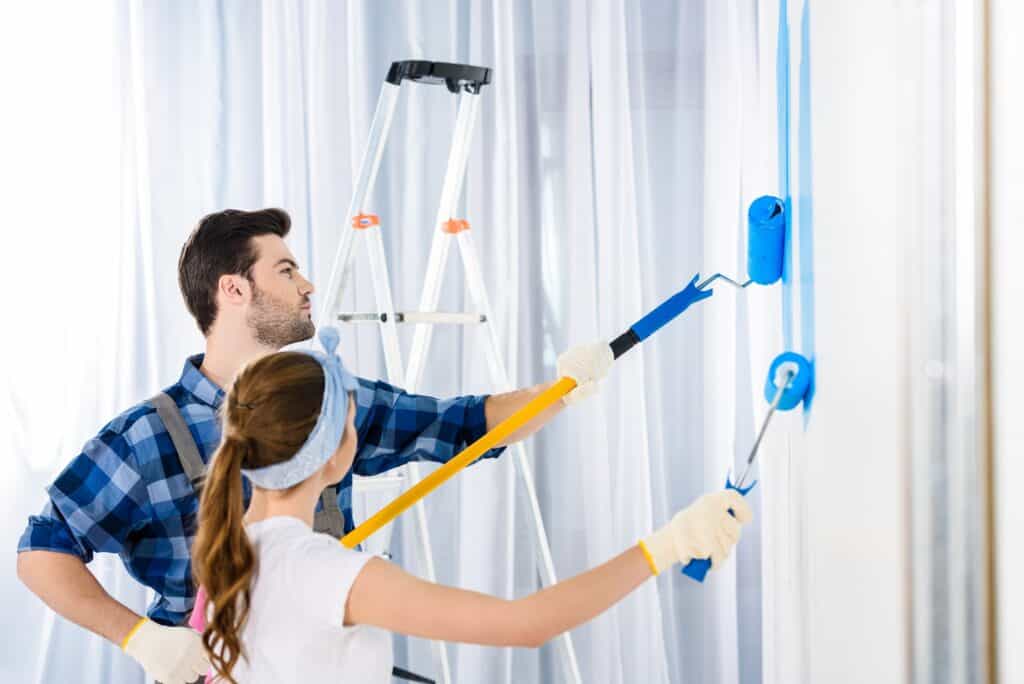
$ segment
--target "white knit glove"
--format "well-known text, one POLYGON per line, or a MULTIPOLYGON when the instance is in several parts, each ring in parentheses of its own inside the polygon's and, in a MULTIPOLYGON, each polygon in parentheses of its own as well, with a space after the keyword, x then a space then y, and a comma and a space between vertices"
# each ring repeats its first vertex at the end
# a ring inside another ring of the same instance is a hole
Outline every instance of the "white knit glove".
POLYGON ((604 341, 576 346, 562 354, 557 361, 557 373, 559 377, 571 377, 576 381, 577 387, 563 397, 563 401, 568 405, 597 393, 599 383, 607 374, 614 360, 612 351, 608 343, 604 341))
POLYGON ((701 496, 689 506, 676 514, 668 524, 641 541, 641 547, 646 550, 656 575, 675 563, 687 564, 690 560, 711 558, 712 570, 720 567, 740 538, 741 525, 752 520, 752 511, 742 496, 734 490, 728 489, 701 496), (728 512, 732 509, 734 516, 728 512))
POLYGON ((145 618, 128 636, 122 646, 123 650, 140 664, 149 676, 163 684, 187 684, 193 682, 207 673, 210 665, 200 633, 187 627, 166 627, 145 618))

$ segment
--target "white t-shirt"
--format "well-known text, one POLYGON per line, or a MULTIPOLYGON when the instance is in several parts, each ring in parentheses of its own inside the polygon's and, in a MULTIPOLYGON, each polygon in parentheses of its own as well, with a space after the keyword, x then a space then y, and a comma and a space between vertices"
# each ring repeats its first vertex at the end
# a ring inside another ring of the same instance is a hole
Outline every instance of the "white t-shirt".
POLYGON ((233 668, 233 676, 240 684, 275 683, 385 684, 390 683, 393 657, 391 633, 367 625, 343 626, 345 608, 350 588, 366 562, 374 556, 344 548, 335 537, 313 532, 302 520, 281 515, 246 526, 246 530, 256 549, 257 569, 251 592, 250 610, 241 634, 244 655, 233 668))

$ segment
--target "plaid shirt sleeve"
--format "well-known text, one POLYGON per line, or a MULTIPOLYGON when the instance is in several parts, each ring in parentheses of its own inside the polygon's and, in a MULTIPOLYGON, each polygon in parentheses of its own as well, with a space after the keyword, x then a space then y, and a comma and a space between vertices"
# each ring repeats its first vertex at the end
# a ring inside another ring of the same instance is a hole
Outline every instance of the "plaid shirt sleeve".
MULTIPOLYGON (((409 462, 424 460, 445 463, 487 432, 485 409, 486 396, 463 396, 442 400, 427 396, 410 394, 383 381, 371 381, 359 378, 359 386, 356 391, 358 448, 352 471, 361 476, 376 475, 409 462)), ((495 458, 505 450, 503 446, 484 453, 481 458, 495 458)))
POLYGON ((122 433, 108 427, 89 442, 47 489, 50 499, 40 516, 31 516, 19 544, 19 552, 29 550, 47 550, 72 554, 89 563, 95 552, 120 553, 131 534, 149 521, 147 488, 138 471, 132 450, 122 433))
POLYGON ((47 501, 41 513, 30 517, 18 545, 18 552, 40 550, 59 552, 77 556, 85 563, 91 562, 94 553, 82 545, 72 532, 66 521, 59 511, 54 507, 52 501, 47 501))

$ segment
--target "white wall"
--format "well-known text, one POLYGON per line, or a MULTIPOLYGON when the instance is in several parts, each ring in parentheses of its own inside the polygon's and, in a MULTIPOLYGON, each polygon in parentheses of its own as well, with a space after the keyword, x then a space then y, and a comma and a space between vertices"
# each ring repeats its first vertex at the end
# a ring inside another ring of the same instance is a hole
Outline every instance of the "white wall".
POLYGON ((810 682, 904 682, 908 666, 906 522, 907 457, 906 328, 908 305, 904 278, 907 228, 916 221, 914 179, 918 171, 909 141, 914 139, 919 116, 914 71, 918 50, 906 3, 829 3, 827 12, 815 7, 812 22, 815 213, 815 247, 817 358, 817 397, 806 438, 800 446, 800 467, 807 469, 807 586, 809 677, 810 682))
MULTIPOLYGON (((905 270, 917 256, 907 248, 919 224, 921 122, 924 115, 921 99, 922 10, 919 3, 863 2, 812 2, 810 24, 813 185, 816 396, 806 429, 801 416, 788 416, 788 436, 774 441, 775 473, 786 479, 787 500, 773 503, 786 548, 776 552, 771 601, 783 602, 776 621, 766 620, 765 629, 785 628, 803 647, 779 640, 775 657, 783 661, 772 682, 907 682, 909 670, 908 541, 908 318, 911 302, 905 270)), ((799 41, 800 3, 789 3, 793 45, 799 41)), ((797 89, 798 65, 793 63, 791 87, 797 89)), ((807 197, 795 197, 796 216, 807 197)), ((808 170, 797 165, 796 177, 808 170)))
MULTIPOLYGON (((984 669, 962 659, 986 656, 974 650, 985 607, 968 607, 975 581, 949 567, 937 577, 926 577, 937 561, 920 529, 911 537, 911 491, 920 493, 919 513, 942 518, 943 549, 971 549, 972 502, 955 498, 970 492, 970 458, 953 443, 942 456, 947 500, 926 491, 926 483, 912 477, 911 453, 922 445, 917 429, 939 430, 923 444, 945 440, 933 408, 920 405, 926 354, 958 342, 921 336, 970 319, 970 309, 959 310, 962 283, 933 280, 946 269, 936 258, 969 264, 970 256, 949 233, 957 200, 946 193, 964 162, 951 145, 964 112, 952 110, 956 88, 971 85, 951 80, 956 12, 974 12, 975 2, 811 2, 812 85, 816 398, 808 423, 788 415, 787 432, 771 438, 765 465, 765 662, 766 682, 847 682, 972 681, 984 669), (912 660, 913 616, 927 646, 918 668, 912 660), (947 603, 929 613, 930 593, 947 603), (937 583, 923 590, 913 584, 923 579, 937 583), (915 544, 930 557, 911 556, 915 544)), ((992 0, 989 4, 990 66, 990 145, 993 423, 996 541, 998 682, 1024 682, 1024 616, 1020 577, 1024 576, 1024 546, 1020 542, 1024 505, 1013 489, 1024 480, 1024 430, 1017 393, 1024 377, 1024 329, 1019 307, 1024 295, 1017 259, 1024 251, 1024 210, 1018 199, 1024 183, 1024 92, 1019 85, 1024 52, 1016 33, 1024 21, 1024 5, 1008 0, 992 0)), ((951 398, 972 379, 942 359, 931 371, 951 398)), ((801 0, 789 1, 792 42, 798 43, 801 0)), ((794 218, 798 226, 802 198, 794 188, 794 218)), ((971 418, 963 407, 949 406, 950 417, 971 418)), ((797 89, 798 64, 792 65, 791 88, 797 89)), ((796 161, 794 186, 807 166, 796 161)))
POLYGON ((990 140, 990 195, 992 290, 992 357, 996 520, 996 568, 999 681, 1006 684, 1024 681, 1024 654, 1020 647, 1024 642, 1024 591, 1020 582, 1024 575, 1024 544, 1021 540, 1021 531, 1024 527, 1024 500, 1017 489, 1024 480, 1024 423, 1021 419, 1020 389, 1024 380, 1024 321, 1020 305, 1024 298, 1024 282, 1021 278, 1019 260, 1024 251, 1024 205, 1019 201, 1024 182, 1024 132, 1021 127, 1024 116, 1024 92, 1021 87, 1021 70, 1024 65, 1024 48, 1018 35, 1024 22, 1024 6, 1017 0, 990 0, 990 140))

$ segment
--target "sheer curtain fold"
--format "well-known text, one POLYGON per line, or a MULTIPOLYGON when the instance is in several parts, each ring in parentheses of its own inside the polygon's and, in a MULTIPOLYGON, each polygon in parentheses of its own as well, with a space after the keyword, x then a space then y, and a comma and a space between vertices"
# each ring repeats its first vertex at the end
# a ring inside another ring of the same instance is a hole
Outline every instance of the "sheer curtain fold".
MULTIPOLYGON (((472 225, 509 374, 518 386, 551 379, 557 355, 573 344, 615 336, 700 271, 742 273, 743 204, 755 196, 758 97, 751 35, 760 30, 753 0, 553 3, 455 2, 433 5, 399 2, 144 3, 116 1, 124 168, 117 328, 126 336, 112 364, 119 408, 176 379, 184 357, 200 349, 201 341, 179 298, 174 272, 179 246, 201 215, 226 207, 284 206, 294 218, 289 244, 314 282, 324 285, 341 232, 350 228, 345 213, 384 73, 391 61, 412 58, 478 63, 494 67, 494 81, 484 91, 460 210, 472 225)), ((742 444, 749 444, 757 369, 744 329, 758 323, 736 294, 720 288, 714 296, 617 362, 599 397, 568 410, 528 444, 557 571, 565 579, 614 556, 702 492, 720 487, 742 444)), ((756 546, 702 586, 671 571, 573 634, 585 682, 760 682, 760 655, 751 636, 761 625, 756 546)), ((510 597, 536 590, 535 550, 511 457, 473 467, 431 496, 427 503, 439 580, 510 597)), ((381 215, 397 307, 417 307, 455 115, 455 99, 441 88, 413 85, 398 106, 370 210, 381 215)), ((112 649, 60 620, 26 648, 58 665, 19 671, 38 681, 57 681, 59 667, 80 662, 78 681, 141 681, 142 674, 112 649)), ((439 395, 490 390, 481 332, 438 329, 420 390, 439 395)), ((554 644, 535 651, 456 646, 450 649, 457 681, 565 681, 554 644)), ((368 327, 342 330, 346 361, 361 375, 384 377, 379 334, 368 327)), ((470 305, 454 248, 442 289, 441 310, 457 310, 470 305)), ((358 261, 343 306, 366 311, 374 308, 368 268, 358 261)), ((401 665, 431 673, 433 653, 425 642, 400 639, 396 653, 401 665)), ((400 520, 393 536, 396 559, 415 572, 419 566, 410 521, 400 520)), ((142 591, 119 574, 117 559, 104 559, 108 582, 125 582, 135 609, 143 609, 142 591)), ((74 450, 66 445, 64 456, 30 479, 37 488, 74 450)), ((45 613, 32 603, 29 632, 37 632, 45 613)), ((97 427, 110 416, 107 406, 87 417, 97 427)), ((402 330, 405 355, 412 335, 402 330)))

